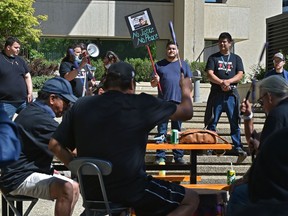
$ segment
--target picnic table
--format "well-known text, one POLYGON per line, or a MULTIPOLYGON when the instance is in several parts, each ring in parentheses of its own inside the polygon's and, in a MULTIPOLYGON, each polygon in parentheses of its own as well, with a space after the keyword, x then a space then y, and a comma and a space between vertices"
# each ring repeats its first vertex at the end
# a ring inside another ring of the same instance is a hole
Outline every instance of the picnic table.
POLYGON ((182 170, 190 170, 190 184, 196 184, 197 182, 197 152, 201 150, 224 150, 224 151, 233 149, 231 144, 222 143, 210 144, 172 144, 164 143, 160 144, 152 143, 147 143, 146 150, 167 150, 178 149, 189 150, 190 152, 190 163, 184 164, 186 165, 177 164, 173 164, 157 165, 153 164, 149 165, 147 163, 146 168, 146 169, 163 170, 182 170))

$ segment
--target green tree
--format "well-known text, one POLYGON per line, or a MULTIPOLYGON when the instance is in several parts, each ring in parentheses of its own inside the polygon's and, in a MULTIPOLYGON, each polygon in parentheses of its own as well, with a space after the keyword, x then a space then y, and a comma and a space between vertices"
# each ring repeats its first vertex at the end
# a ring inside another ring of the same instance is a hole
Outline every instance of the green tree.
POLYGON ((19 38, 22 43, 27 45, 32 42, 36 42, 36 43, 40 41, 40 37, 42 33, 41 29, 39 27, 42 21, 48 20, 46 15, 40 15, 34 16, 35 10, 33 7, 34 0, 1 0, 0 3, 0 42, 3 46, 3 43, 8 36, 14 36, 19 38))

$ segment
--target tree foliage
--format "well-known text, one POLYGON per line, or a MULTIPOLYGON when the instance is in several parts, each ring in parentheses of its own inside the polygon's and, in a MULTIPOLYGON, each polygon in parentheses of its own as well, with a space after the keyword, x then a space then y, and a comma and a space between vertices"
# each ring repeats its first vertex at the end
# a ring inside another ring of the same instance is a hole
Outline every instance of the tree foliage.
POLYGON ((34 16, 35 10, 33 7, 34 0, 1 0, 0 3, 0 42, 2 45, 8 36, 13 36, 18 37, 23 44, 27 44, 33 42, 39 42, 42 32, 40 28, 41 22, 47 20, 47 15, 40 15, 34 16))

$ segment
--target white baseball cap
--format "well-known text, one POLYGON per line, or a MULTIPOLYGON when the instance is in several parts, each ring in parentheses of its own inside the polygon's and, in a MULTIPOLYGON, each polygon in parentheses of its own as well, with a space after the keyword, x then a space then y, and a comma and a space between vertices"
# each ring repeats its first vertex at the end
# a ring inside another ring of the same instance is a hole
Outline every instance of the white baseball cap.
POLYGON ((283 54, 279 52, 277 53, 273 56, 273 61, 275 58, 279 58, 283 61, 285 61, 285 58, 283 54))

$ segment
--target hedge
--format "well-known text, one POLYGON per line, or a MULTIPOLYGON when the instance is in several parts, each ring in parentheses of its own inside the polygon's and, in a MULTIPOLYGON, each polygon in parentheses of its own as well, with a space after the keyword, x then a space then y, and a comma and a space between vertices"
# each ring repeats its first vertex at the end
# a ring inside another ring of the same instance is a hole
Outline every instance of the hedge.
MULTIPOLYGON (((30 62, 31 73, 33 86, 33 89, 36 90, 40 89, 45 81, 55 76, 54 74, 58 71, 58 65, 55 61, 51 62, 47 62, 46 60, 42 59, 35 59, 30 62)), ((131 64, 135 68, 136 72, 136 80, 140 82, 149 82, 152 72, 153 74, 153 69, 150 60, 146 58, 145 59, 137 58, 133 58, 129 59, 125 59, 125 61, 131 64)), ((190 66, 192 72, 196 70, 200 70, 202 78, 200 82, 208 82, 206 74, 204 71, 205 67, 205 62, 190 62, 186 61, 190 66)), ((96 80, 100 80, 103 75, 105 71, 101 58, 96 60, 92 60, 91 63, 96 69, 94 76, 95 76, 96 80)))

